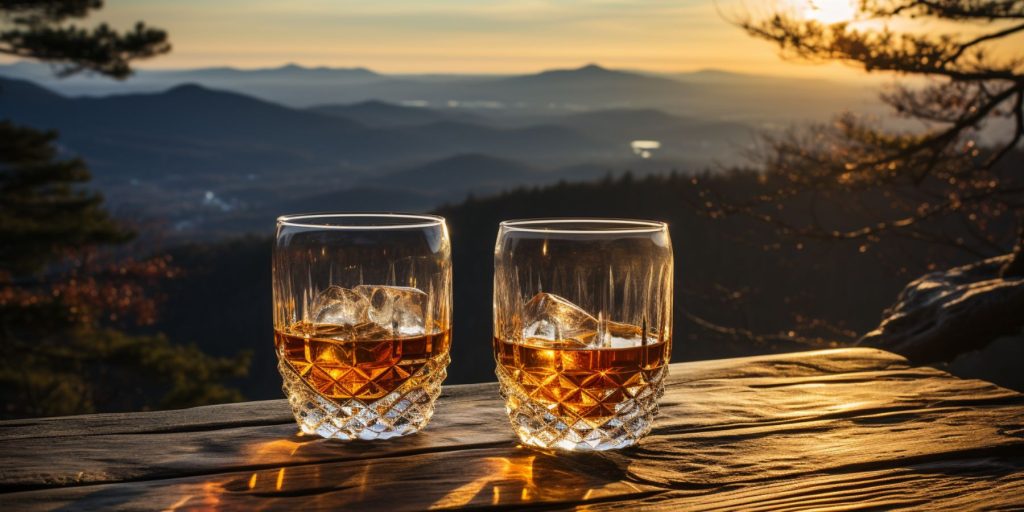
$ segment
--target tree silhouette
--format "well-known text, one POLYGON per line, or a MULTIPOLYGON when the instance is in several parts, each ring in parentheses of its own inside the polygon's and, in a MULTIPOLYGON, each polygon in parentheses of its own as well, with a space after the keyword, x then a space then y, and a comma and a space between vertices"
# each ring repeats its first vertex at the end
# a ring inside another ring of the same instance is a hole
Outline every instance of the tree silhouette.
POLYGON ((1024 210, 1024 183, 1020 169, 998 173, 996 164, 1017 148, 1024 134, 1024 55, 994 51, 993 44, 1024 32, 1024 2, 1017 0, 860 0, 858 15, 853 20, 829 24, 783 12, 760 18, 746 17, 737 23, 751 35, 777 44, 785 58, 814 61, 840 61, 869 72, 890 71, 904 77, 925 77, 929 81, 923 86, 896 85, 881 96, 896 116, 918 122, 924 129, 896 131, 851 113, 840 114, 833 122, 766 138, 766 151, 757 155, 767 173, 784 177, 783 186, 752 199, 714 202, 708 210, 714 214, 745 213, 772 224, 785 234, 825 239, 858 240, 869 246, 881 236, 899 236, 948 245, 981 257, 1005 253, 1018 241, 1014 217, 1024 210), (828 199, 869 189, 886 189, 892 204, 876 211, 878 221, 852 226, 840 222, 825 223, 820 215, 808 215, 802 224, 778 215, 773 208, 780 198, 800 195, 817 196, 819 204, 830 205, 828 199), (894 32, 886 22, 897 20, 944 22, 949 31, 937 34, 932 30, 894 32), (1009 123, 1010 134, 984 148, 979 139, 980 129, 1009 123), (951 230, 949 218, 960 227, 951 230))
POLYGON ((131 72, 130 62, 135 59, 152 57, 171 51, 166 32, 138 23, 129 31, 118 33, 104 23, 90 29, 65 23, 69 20, 84 18, 103 6, 102 0, 0 0, 0 12, 5 25, 0 32, 0 53, 24 58, 41 60, 55 65, 59 76, 66 76, 85 71, 93 72, 119 79, 127 77, 131 72))
MULTIPOLYGON (((135 234, 111 218, 103 207, 101 195, 81 188, 91 177, 83 160, 61 156, 54 134, 0 120, 0 280, 0 392, 5 404, 0 416, 34 416, 158 406, 176 407, 241 399, 238 392, 221 384, 226 378, 242 376, 248 369, 248 356, 215 359, 193 346, 174 345, 161 335, 131 336, 122 329, 154 323, 159 297, 153 292, 160 282, 178 273, 169 257, 157 255, 141 259, 123 257, 108 248, 125 245, 135 234)), ((122 35, 103 24, 91 30, 64 24, 68 19, 82 18, 101 7, 103 2, 72 0, 56 1, 0 0, 0 53, 50 62, 61 77, 86 71, 120 79, 131 74, 130 61, 170 51, 165 32, 139 24, 122 35)))
POLYGON ((75 185, 87 182, 91 177, 86 166, 80 159, 59 159, 54 144, 56 133, 39 131, 29 128, 16 126, 8 121, 0 121, 0 225, 0 236, 5 241, 0 250, 0 267, 14 274, 38 272, 48 263, 76 248, 89 245, 125 242, 131 238, 131 233, 113 221, 102 207, 102 197, 97 193, 76 189, 75 185))
POLYGON ((895 85, 881 95, 896 117, 915 122, 917 129, 899 129, 850 113, 840 114, 833 122, 766 137, 764 148, 753 156, 763 169, 763 188, 748 198, 728 197, 708 188, 703 191, 698 206, 713 218, 742 214, 770 224, 783 236, 856 242, 861 254, 885 238, 903 238, 951 248, 987 260, 943 273, 931 273, 911 283, 887 311, 880 327, 861 338, 860 342, 891 349, 922 361, 948 360, 963 352, 978 349, 1000 335, 1019 333, 1024 323, 1014 312, 1024 300, 1024 170, 1018 165, 1002 165, 1024 139, 1024 59, 1020 46, 998 49, 995 45, 1024 34, 1024 2, 1017 0, 860 0, 854 19, 829 24, 783 11, 764 17, 748 16, 736 21, 749 35, 776 43, 785 58, 822 62, 837 61, 871 72, 893 72, 902 77, 924 78, 924 85, 895 85), (904 29, 896 31, 889 22, 898 20, 904 29), (803 205, 797 212, 782 205, 803 205))

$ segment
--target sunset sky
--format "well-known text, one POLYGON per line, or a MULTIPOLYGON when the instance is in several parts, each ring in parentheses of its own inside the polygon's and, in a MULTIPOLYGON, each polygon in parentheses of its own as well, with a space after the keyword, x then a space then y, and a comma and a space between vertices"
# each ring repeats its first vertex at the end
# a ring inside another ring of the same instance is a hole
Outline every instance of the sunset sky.
MULTIPOLYGON (((393 0, 379 1, 321 0, 294 2, 267 0, 110 0, 95 18, 123 28, 138 20, 169 30, 174 48, 172 54, 141 64, 145 68, 176 68, 225 65, 244 67, 276 66, 290 61, 304 65, 363 66, 385 72, 440 72, 485 73, 531 72, 546 68, 573 67, 592 62, 610 67, 659 71, 682 71, 715 68, 753 73, 815 75, 834 73, 838 67, 781 62, 771 44, 751 39, 724 19, 713 0, 656 1, 574 0, 393 0)), ((735 12, 742 3, 718 2, 718 8, 735 12)))
MULTIPOLYGON (((779 7, 827 22, 847 19, 855 10, 853 0, 379 0, 375 1, 331 0, 279 1, 275 0, 111 0, 89 22, 104 21, 123 29, 140 20, 170 31, 173 53, 138 64, 142 68, 184 68, 228 65, 243 68, 279 66, 286 63, 338 67, 361 66, 388 73, 520 73, 597 63, 611 68, 656 71, 688 71, 710 68, 757 74, 855 78, 864 76, 846 65, 784 62, 771 44, 751 38, 726 20, 748 12, 764 14, 779 7)), ((1022 44, 1019 38, 1007 44, 1022 44)))

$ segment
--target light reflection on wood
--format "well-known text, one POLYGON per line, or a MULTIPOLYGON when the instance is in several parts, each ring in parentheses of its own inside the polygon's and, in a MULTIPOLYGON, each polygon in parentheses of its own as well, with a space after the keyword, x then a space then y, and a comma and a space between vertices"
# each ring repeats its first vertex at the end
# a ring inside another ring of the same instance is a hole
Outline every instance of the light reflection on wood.
POLYGON ((182 497, 177 501, 169 507, 163 510, 163 512, 174 512, 179 508, 185 505, 193 496, 191 495, 187 495, 182 497))
POLYGON ((524 496, 529 485, 533 485, 532 478, 532 470, 533 456, 522 464, 518 464, 507 458, 488 458, 483 460, 484 468, 481 476, 453 490, 430 506, 431 509, 456 507, 463 506, 469 503, 489 484, 493 483, 492 498, 492 504, 500 504, 500 490, 497 482, 505 482, 509 481, 518 482, 522 487, 522 492, 524 496))
POLYGON ((38 509, 226 509, 421 510, 434 506, 498 507, 505 510, 559 508, 595 511, 640 508, 667 510, 841 508, 850 504, 873 509, 922 508, 969 509, 991 508, 1024 509, 1024 396, 979 380, 959 379, 932 368, 911 366, 900 357, 875 350, 851 349, 672 365, 656 429, 636 449, 603 454, 549 453, 517 448, 494 385, 446 387, 433 422, 420 434, 378 443, 348 443, 294 435, 295 425, 285 401, 248 403, 180 411, 9 422, 0 429, 1 499, 5 510, 38 509))
POLYGON ((250 451, 250 459, 255 463, 262 461, 277 459, 294 456, 305 444, 317 440, 312 438, 308 438, 298 442, 291 439, 276 439, 255 444, 250 451))

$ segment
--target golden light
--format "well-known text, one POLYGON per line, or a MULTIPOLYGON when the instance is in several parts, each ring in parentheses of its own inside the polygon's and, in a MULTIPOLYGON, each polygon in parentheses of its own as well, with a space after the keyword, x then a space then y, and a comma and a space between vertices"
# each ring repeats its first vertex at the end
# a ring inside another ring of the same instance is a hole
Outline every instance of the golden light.
POLYGON ((178 509, 186 504, 194 495, 186 495, 181 498, 169 507, 163 510, 163 512, 174 512, 178 509))
MULTIPOLYGON (((518 496, 520 502, 528 502, 531 498, 531 489, 536 490, 536 484, 533 477, 533 467, 536 456, 532 455, 528 457, 519 457, 514 459, 503 457, 489 457, 483 459, 483 470, 481 476, 453 490, 431 505, 429 509, 440 509, 466 506, 478 498, 488 485, 492 487, 490 503, 494 505, 500 505, 503 497, 500 487, 504 486, 511 491, 520 486, 521 490, 518 496)), ((507 500, 516 500, 512 495, 505 495, 507 500)))
POLYGON ((284 478, 285 468, 280 468, 277 477, 275 488, 278 492, 282 489, 284 478))
POLYGON ((814 20, 824 24, 830 24, 847 21, 852 21, 856 15, 858 9, 856 0, 806 0, 803 6, 803 16, 808 19, 814 20))

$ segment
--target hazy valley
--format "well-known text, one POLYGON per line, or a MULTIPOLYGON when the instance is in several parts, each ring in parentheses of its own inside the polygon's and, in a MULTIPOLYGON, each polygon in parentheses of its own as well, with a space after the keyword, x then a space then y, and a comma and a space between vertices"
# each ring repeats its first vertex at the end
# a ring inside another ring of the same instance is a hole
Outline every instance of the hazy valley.
POLYGON ((144 71, 122 83, 87 76, 57 81, 43 65, 15 64, 0 67, 0 116, 36 127, 59 130, 67 154, 82 156, 92 168, 95 182, 119 216, 164 224, 171 238, 217 237, 248 232, 267 233, 276 213, 304 210, 426 210, 448 203, 526 185, 593 180, 610 174, 686 172, 738 165, 759 134, 809 120, 825 120, 839 108, 876 109, 875 93, 860 86, 801 79, 764 77, 712 71, 667 75, 614 71, 594 65, 519 76, 383 75, 364 69, 306 68, 295 66, 258 70, 216 68, 180 71, 144 71))

